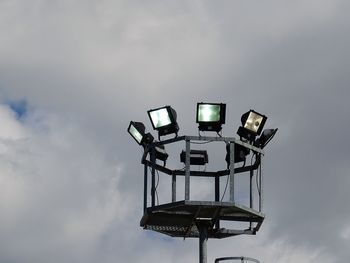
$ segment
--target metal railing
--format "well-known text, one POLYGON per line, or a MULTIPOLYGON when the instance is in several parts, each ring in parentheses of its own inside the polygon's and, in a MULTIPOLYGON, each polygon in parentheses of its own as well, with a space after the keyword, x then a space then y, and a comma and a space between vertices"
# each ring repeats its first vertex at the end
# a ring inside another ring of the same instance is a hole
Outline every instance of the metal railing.
POLYGON ((151 207, 155 206, 155 169, 172 177, 172 202, 177 202, 176 187, 176 176, 185 176, 185 192, 184 200, 190 200, 190 177, 194 176, 205 177, 215 177, 215 201, 220 201, 218 197, 220 193, 219 184, 219 178, 223 176, 229 176, 228 193, 229 191, 229 202, 235 202, 235 186, 234 179, 236 174, 244 172, 250 172, 250 208, 254 209, 253 204, 253 200, 252 179, 254 175, 254 170, 260 169, 258 196, 258 211, 262 213, 263 200, 262 179, 262 156, 265 154, 263 150, 247 143, 245 143, 232 137, 216 137, 194 136, 182 136, 159 142, 152 143, 145 151, 141 162, 145 165, 144 174, 144 212, 148 206, 147 194, 148 166, 151 170, 152 183, 151 190, 151 207), (190 164, 190 159, 191 141, 224 142, 229 146, 228 150, 229 154, 229 165, 228 169, 210 172, 206 171, 191 171, 190 164), (173 142, 185 141, 186 155, 185 170, 173 170, 157 164, 155 157, 155 147, 159 145, 164 145, 175 143, 173 142), (234 154, 235 145, 240 145, 256 153, 256 160, 254 164, 242 167, 235 167, 235 159, 234 154), (147 160, 148 153, 150 153, 150 160, 147 160))
POLYGON ((215 259, 215 263, 218 263, 222 261, 240 260, 241 262, 242 263, 249 261, 252 262, 259 263, 261 262, 257 260, 252 258, 246 257, 221 257, 223 258, 219 258, 215 259))

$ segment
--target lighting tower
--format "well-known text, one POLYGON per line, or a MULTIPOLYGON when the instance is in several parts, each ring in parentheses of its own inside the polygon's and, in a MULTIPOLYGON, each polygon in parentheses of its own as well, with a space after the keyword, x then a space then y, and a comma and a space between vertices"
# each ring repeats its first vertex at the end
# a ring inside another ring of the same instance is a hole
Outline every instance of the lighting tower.
MULTIPOLYGON (((169 106, 147 111, 153 127, 157 131, 159 141, 155 141, 150 133, 145 134, 145 126, 139 122, 130 122, 128 132, 144 150, 141 162, 144 166, 144 189, 143 214, 140 224, 144 229, 158 232, 172 237, 193 238, 199 238, 199 263, 207 263, 207 240, 211 238, 220 239, 240 235, 255 235, 260 228, 264 220, 263 205, 263 159, 264 153, 263 149, 276 133, 278 129, 267 129, 262 132, 267 117, 253 110, 243 114, 241 119, 242 125, 237 132, 239 139, 232 137, 223 137, 220 133, 226 117, 226 105, 221 103, 198 103, 196 121, 199 125, 199 136, 178 136, 179 127, 177 123, 177 115, 175 110, 169 106), (191 169, 191 165, 205 165, 209 158, 206 150, 194 150, 190 147, 194 143, 204 145, 208 143, 215 143, 223 145, 226 152, 226 166, 219 170, 211 171, 199 171, 191 169), (190 186, 192 177, 203 177, 214 180, 213 187, 215 194, 214 200, 200 201, 191 199, 190 186), (157 194, 156 173, 169 176, 171 180, 171 202, 163 204, 156 204, 157 194), (169 154, 164 150, 167 145, 184 142, 185 149, 180 155, 180 161, 184 163, 184 169, 169 168, 165 165, 169 154), (235 178, 239 175, 249 177, 249 200, 248 204, 240 204, 237 199, 235 178), (184 196, 177 196, 177 181, 178 177, 184 177, 184 196), (245 222, 245 227, 224 227, 224 222, 245 222), (201 136, 202 131, 217 132, 217 136, 201 136), (176 134, 172 139, 160 140, 161 136, 171 135, 176 134), (226 179, 226 186, 224 190, 220 189, 222 179, 226 179), (229 198, 223 199, 227 189, 229 198), (245 163, 247 159, 252 161, 249 164, 245 163), (150 201, 148 199, 149 190, 151 195, 150 201), (151 180, 149 185, 149 169, 151 180), (157 160, 163 161, 162 165, 157 160)), ((232 259, 260 262, 254 259, 241 257, 227 257, 225 258, 218 258, 215 262, 232 259)))

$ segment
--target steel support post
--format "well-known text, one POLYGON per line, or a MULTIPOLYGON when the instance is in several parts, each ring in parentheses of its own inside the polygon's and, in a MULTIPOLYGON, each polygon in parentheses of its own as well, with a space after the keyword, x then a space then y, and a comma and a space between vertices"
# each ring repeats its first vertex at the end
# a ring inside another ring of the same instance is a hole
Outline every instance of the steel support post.
MULTIPOLYGON (((218 202, 220 201, 220 176, 216 176, 215 179, 215 201, 218 202)), ((215 226, 218 230, 220 228, 220 224, 218 219, 216 223, 215 222, 215 226)))
POLYGON ((259 212, 263 211, 263 202, 264 198, 263 197, 263 159, 261 154, 259 154, 260 162, 260 167, 258 168, 259 170, 259 183, 260 191, 259 208, 259 212))
POLYGON ((145 163, 144 168, 144 201, 143 205, 144 213, 146 212, 147 206, 147 192, 148 176, 148 167, 145 163))
MULTIPOLYGON (((155 205, 155 167, 156 166, 152 165, 152 170, 151 174, 152 172, 151 189, 151 197, 152 199, 151 204, 152 202, 152 207, 156 206, 155 205)), ((152 147, 151 152, 151 163, 154 164, 155 164, 156 160, 155 155, 155 149, 156 148, 152 147)))
POLYGON ((253 209, 253 201, 254 203, 253 198, 254 198, 253 193, 253 184, 254 170, 251 169, 250 172, 250 208, 253 209))
POLYGON ((188 139, 186 139, 186 152, 185 169, 185 200, 190 200, 190 140, 188 139))
POLYGON ((230 166, 229 183, 230 196, 229 200, 230 202, 234 202, 235 201, 234 196, 234 162, 235 156, 234 158, 235 153, 234 148, 235 150, 235 143, 231 141, 230 144, 230 166))
POLYGON ((197 225, 199 232, 199 263, 207 263, 207 249, 208 231, 208 226, 207 224, 199 223, 197 225))
MULTIPOLYGON (((253 209, 254 200, 253 191, 253 183, 254 171, 252 168, 250 171, 250 208, 253 209)), ((252 229, 252 223, 250 220, 250 229, 252 229)))
POLYGON ((172 202, 176 202, 176 175, 173 174, 172 177, 172 202))

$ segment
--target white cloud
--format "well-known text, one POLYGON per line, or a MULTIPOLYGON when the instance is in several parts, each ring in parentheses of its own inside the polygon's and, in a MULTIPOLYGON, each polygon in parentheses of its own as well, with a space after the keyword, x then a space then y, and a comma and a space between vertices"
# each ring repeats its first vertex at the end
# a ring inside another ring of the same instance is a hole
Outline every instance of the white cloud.
POLYGON ((1 152, 0 165, 0 209, 1 233, 0 242, 4 244, 1 248, 0 261, 9 260, 24 262, 45 262, 49 256, 68 262, 75 258, 89 263, 90 257, 95 256, 95 249, 110 226, 124 220, 123 215, 127 214, 128 196, 121 197, 117 187, 121 172, 116 163, 111 163, 103 151, 92 141, 72 122, 47 114, 32 112, 24 123, 20 123, 5 105, 1 105, 0 110, 0 116, 7 116, 9 125, 1 131, 2 136, 1 143, 6 146, 6 151, 1 152), (24 138, 14 140, 6 133, 11 126, 13 134, 20 134, 24 138), (40 114, 39 123, 34 123, 37 118, 40 114))
POLYGON ((26 133, 25 129, 22 125, 21 123, 16 120, 16 114, 6 105, 0 105, 0 117, 2 124, 0 128, 0 139, 3 140, 8 140, 12 141, 24 138, 26 133))

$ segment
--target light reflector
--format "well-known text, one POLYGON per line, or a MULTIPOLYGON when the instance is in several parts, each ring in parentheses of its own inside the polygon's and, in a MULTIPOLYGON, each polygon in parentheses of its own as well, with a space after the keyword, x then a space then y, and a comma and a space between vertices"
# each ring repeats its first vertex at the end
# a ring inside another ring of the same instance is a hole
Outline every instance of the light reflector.
POLYGON ((251 110, 244 114, 243 114, 241 118, 242 126, 244 128, 250 132, 255 135, 260 135, 261 132, 264 126, 267 119, 267 117, 253 110, 251 110))
POLYGON ((242 115, 241 120, 242 126, 240 126, 237 132, 237 133, 241 138, 245 138, 246 139, 250 142, 254 142, 257 135, 261 135, 260 134, 264 126, 267 119, 267 117, 253 110, 251 110, 242 115))
POLYGON ((150 117, 155 128, 155 129, 163 127, 168 125, 171 124, 171 121, 168 110, 165 108, 160 108, 162 109, 151 111, 150 112, 150 117))
POLYGON ((145 127, 143 123, 139 122, 135 122, 131 121, 128 128, 128 133, 134 138, 136 142, 140 145, 142 144, 142 140, 145 134, 145 127))
POLYGON ((169 106, 167 106, 163 107, 147 111, 152 124, 153 128, 158 131, 159 136, 161 136, 174 133, 177 135, 177 133, 179 129, 178 125, 176 121, 177 117, 176 111, 172 108, 169 106))
POLYGON ((131 121, 128 127, 128 132, 135 140, 138 144, 143 146, 144 147, 148 144, 153 142, 154 138, 153 137, 150 133, 145 134, 145 126, 143 123, 139 122, 135 122, 131 121))
POLYGON ((225 122, 226 109, 226 105, 221 103, 197 103, 197 110, 196 121, 199 125, 199 130, 202 131, 214 131, 219 132, 222 128, 222 124, 226 123, 225 122))
POLYGON ((250 111, 248 116, 245 122, 243 127, 247 129, 256 134, 260 134, 261 131, 264 124, 266 120, 266 118, 264 115, 260 115, 260 114, 254 111, 250 111))
POLYGON ((206 104, 199 104, 198 107, 198 122, 216 122, 220 121, 220 105, 206 104))

